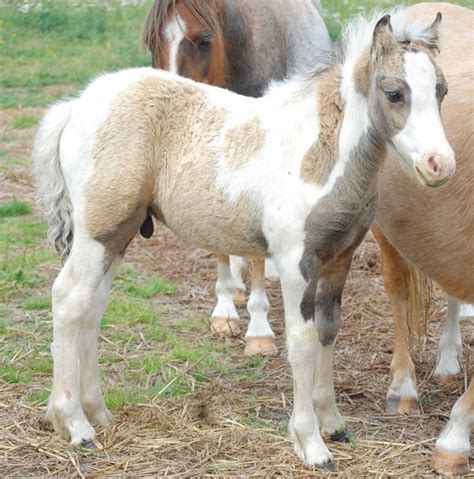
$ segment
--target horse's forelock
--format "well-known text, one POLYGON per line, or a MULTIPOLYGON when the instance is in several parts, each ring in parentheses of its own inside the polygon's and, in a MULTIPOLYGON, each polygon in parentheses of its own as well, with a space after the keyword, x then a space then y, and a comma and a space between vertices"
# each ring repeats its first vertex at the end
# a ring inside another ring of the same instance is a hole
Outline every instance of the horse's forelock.
POLYGON ((197 21, 207 28, 212 32, 216 32, 217 28, 218 18, 220 14, 221 0, 155 0, 149 12, 144 24, 142 32, 142 39, 144 43, 149 49, 153 56, 159 54, 163 46, 162 30, 168 19, 171 12, 175 13, 178 1, 182 1, 184 5, 194 17, 197 21))

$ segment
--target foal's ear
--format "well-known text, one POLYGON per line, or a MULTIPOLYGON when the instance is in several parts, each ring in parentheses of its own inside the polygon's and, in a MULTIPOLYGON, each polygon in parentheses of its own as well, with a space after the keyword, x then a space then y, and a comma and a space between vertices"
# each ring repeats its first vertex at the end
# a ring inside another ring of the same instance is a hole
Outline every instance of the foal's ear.
POLYGON ((385 54, 393 49, 397 44, 390 21, 390 15, 385 15, 379 20, 375 26, 374 30, 371 51, 372 61, 375 63, 381 55, 385 54))
POLYGON ((441 26, 442 16, 441 12, 438 12, 435 19, 432 24, 425 29, 422 34, 422 42, 429 48, 438 53, 440 52, 440 46, 441 26))

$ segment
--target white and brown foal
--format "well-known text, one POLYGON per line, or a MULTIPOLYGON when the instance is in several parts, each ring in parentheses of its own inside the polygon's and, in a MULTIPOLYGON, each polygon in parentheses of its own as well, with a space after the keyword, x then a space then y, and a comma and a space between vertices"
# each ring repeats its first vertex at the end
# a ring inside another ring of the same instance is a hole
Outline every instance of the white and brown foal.
POLYGON ((39 191, 49 213, 50 235, 62 252, 71 251, 53 286, 54 381, 47 414, 55 428, 75 444, 89 444, 95 439, 94 423, 109 425, 111 418, 103 400, 97 367, 97 335, 113 275, 128 245, 150 213, 162 221, 181 238, 194 245, 222 254, 275 259, 282 286, 289 361, 294 379, 294 410, 288 427, 297 455, 307 464, 333 468, 333 459, 320 434, 337 434, 346 428, 335 404, 332 369, 333 349, 339 326, 341 296, 353 253, 374 219, 376 203, 376 181, 388 145, 394 147, 413 175, 434 186, 445 182, 453 174, 456 162, 443 130, 439 108, 448 86, 434 56, 440 16, 429 26, 414 26, 400 11, 392 17, 355 21, 345 30, 341 56, 332 64, 317 67, 320 73, 276 84, 261 98, 251 98, 149 68, 127 70, 103 76, 92 82, 78 99, 57 104, 44 117, 36 140, 34 155, 39 191), (433 171, 431 157, 436 156, 440 171, 433 171), (420 125, 430 124, 430 131, 420 125))

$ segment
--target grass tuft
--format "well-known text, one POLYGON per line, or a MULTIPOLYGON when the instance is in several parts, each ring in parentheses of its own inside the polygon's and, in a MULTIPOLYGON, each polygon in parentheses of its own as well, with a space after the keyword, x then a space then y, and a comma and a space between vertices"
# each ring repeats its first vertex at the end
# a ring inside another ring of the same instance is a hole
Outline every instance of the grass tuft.
POLYGON ((32 213, 32 208, 27 202, 23 201, 14 198, 7 203, 5 203, 0 205, 0 218, 13 217, 27 215, 32 213))
POLYGON ((15 117, 12 123, 13 128, 18 129, 26 129, 36 125, 40 121, 37 117, 29 115, 22 115, 15 117))

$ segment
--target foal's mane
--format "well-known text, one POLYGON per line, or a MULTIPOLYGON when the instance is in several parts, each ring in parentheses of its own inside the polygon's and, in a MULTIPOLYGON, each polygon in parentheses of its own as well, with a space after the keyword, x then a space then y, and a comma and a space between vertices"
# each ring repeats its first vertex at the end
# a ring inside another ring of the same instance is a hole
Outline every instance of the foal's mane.
POLYGON ((142 40, 152 53, 154 55, 160 52, 163 46, 162 28, 168 19, 170 15, 176 11, 176 2, 182 1, 185 6, 197 20, 212 32, 216 32, 217 22, 217 15, 216 2, 211 0, 155 0, 149 12, 144 24, 142 32, 142 40))
POLYGON ((406 7, 398 7, 389 11, 374 10, 369 16, 359 16, 347 23, 342 32, 339 45, 338 60, 342 63, 355 58, 367 47, 371 45, 374 28, 379 19, 388 13, 391 17, 390 21, 394 35, 398 42, 406 42, 421 43, 430 48, 438 48, 438 36, 430 29, 428 24, 408 18, 406 7))

